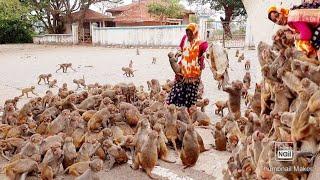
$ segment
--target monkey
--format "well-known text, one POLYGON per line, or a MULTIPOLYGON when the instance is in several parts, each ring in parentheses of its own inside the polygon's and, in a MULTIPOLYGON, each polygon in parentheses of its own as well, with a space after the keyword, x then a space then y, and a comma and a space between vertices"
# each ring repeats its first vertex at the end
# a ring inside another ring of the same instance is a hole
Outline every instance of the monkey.
POLYGON ((274 84, 275 104, 274 107, 270 114, 272 115, 275 114, 279 113, 286 112, 289 110, 289 99, 291 99, 291 95, 287 87, 282 84, 278 83, 274 84))
POLYGON ((68 173, 74 176, 79 176, 84 173, 84 172, 90 168, 89 165, 91 161, 81 161, 83 162, 78 162, 74 164, 73 164, 65 169, 64 173, 65 173, 69 172, 68 173))
POLYGON ((40 74, 38 77, 38 84, 40 84, 41 80, 43 80, 45 84, 49 84, 49 78, 53 77, 52 76, 52 74, 48 73, 50 74, 40 74))
POLYGON ((24 139, 20 138, 8 138, 4 140, 0 140, 0 144, 1 156, 8 160, 10 160, 9 158, 10 157, 14 154, 15 154, 19 153, 24 146, 25 146, 26 142, 24 139), (3 153, 7 151, 8 153, 8 157, 3 153))
POLYGON ((2 118, 2 124, 7 124, 12 125, 12 126, 17 124, 18 120, 18 115, 16 111, 15 110, 14 104, 13 103, 10 103, 6 104, 4 108, 4 112, 2 118))
POLYGON ((19 96, 19 98, 25 95, 28 97, 26 98, 29 98, 28 93, 30 92, 35 95, 37 96, 39 95, 34 92, 35 88, 36 87, 32 86, 29 88, 25 88, 21 89, 22 94, 19 96))
POLYGON ((29 173, 34 172, 39 172, 38 163, 31 159, 28 158, 24 159, 19 159, 10 163, 5 165, 3 168, 6 176, 11 180, 23 178, 25 176, 29 173))
POLYGON ((190 116, 193 124, 194 123, 195 123, 199 125, 200 126, 209 126, 211 123, 211 121, 208 115, 205 113, 196 109, 198 108, 194 105, 189 108, 190 116))
POLYGON ((176 144, 176 140, 178 137, 177 121, 177 117, 176 106, 173 104, 172 104, 168 106, 168 112, 165 117, 166 118, 165 129, 164 128, 165 135, 170 142, 171 140, 171 144, 172 143, 177 154, 179 155, 179 153, 176 144))
POLYGON ((246 72, 244 78, 243 79, 243 83, 247 85, 248 88, 250 88, 251 82, 251 77, 250 72, 246 72))
POLYGON ((85 161, 90 160, 90 159, 95 153, 100 146, 101 144, 97 141, 99 140, 93 139, 86 139, 85 141, 80 148, 78 153, 79 153, 78 157, 78 161, 85 161))
POLYGON ((114 103, 109 97, 105 97, 105 99, 104 97, 100 104, 99 109, 100 110, 106 107, 110 104, 114 104, 114 103))
POLYGON ((239 55, 238 60, 238 62, 242 62, 240 61, 244 60, 244 53, 240 54, 242 55, 239 55))
POLYGON ((152 64, 156 64, 157 58, 156 57, 152 57, 152 64))
POLYGON ((6 138, 14 138, 12 137, 21 138, 26 137, 30 135, 31 133, 31 132, 27 124, 23 124, 19 126, 15 126, 9 130, 6 136, 6 138))
POLYGON ((45 109, 47 108, 47 104, 48 106, 52 105, 52 104, 54 100, 54 95, 52 91, 51 90, 47 90, 45 96, 43 96, 42 101, 42 105, 44 106, 41 106, 45 109))
POLYGON ((235 54, 235 57, 238 57, 240 52, 239 51, 238 49, 235 54))
POLYGON ((119 146, 114 144, 110 139, 107 139, 103 141, 103 150, 109 155, 110 161, 110 166, 109 170, 113 167, 115 163, 119 164, 123 164, 127 162, 128 161, 128 157, 125 151, 119 146))
POLYGON ((138 48, 136 50, 136 55, 140 55, 140 52, 138 48))
POLYGON ((169 64, 170 62, 171 67, 175 74, 181 74, 181 67, 178 65, 177 60, 177 53, 176 56, 173 52, 169 52, 168 54, 169 60, 169 64))
POLYGON ((249 90, 248 84, 244 84, 241 90, 241 97, 245 99, 246 99, 248 95, 248 88, 249 90))
POLYGON ((55 145, 55 143, 60 143, 60 146, 64 141, 64 135, 63 133, 59 133, 58 135, 49 136, 44 139, 40 145, 40 151, 41 155, 45 155, 45 154, 51 147, 55 145))
POLYGON ((0 124, 0 139, 5 139, 8 132, 12 127, 11 125, 5 124, 1 123, 3 124, 0 124))
POLYGON ((86 86, 84 77, 84 75, 82 79, 75 79, 74 78, 73 83, 77 84, 77 89, 76 89, 77 91, 80 87, 80 85, 84 87, 82 88, 86 88, 86 86))
POLYGON ((215 129, 214 134, 212 133, 214 137, 215 143, 215 149, 219 151, 226 151, 226 145, 227 139, 223 130, 222 129, 223 127, 221 123, 219 122, 218 121, 215 125, 215 129))
POLYGON ((134 77, 134 72, 138 70, 133 70, 132 68, 128 67, 122 67, 122 71, 124 71, 124 74, 122 74, 127 76, 125 77, 132 77, 130 76, 134 77))
POLYGON ((153 128, 158 134, 158 157, 162 160, 169 163, 175 163, 175 161, 170 161, 167 159, 168 153, 168 149, 166 145, 167 142, 168 144, 168 141, 163 131, 163 128, 161 124, 157 123, 153 126, 153 128))
POLYGON ((56 79, 52 79, 54 80, 48 82, 48 84, 49 88, 58 87, 56 84, 57 84, 57 80, 56 79))
POLYGON ((191 118, 188 111, 187 107, 178 107, 177 110, 178 108, 177 116, 177 120, 181 121, 185 123, 189 124, 193 123, 191 122, 191 118))
POLYGON ((133 159, 137 158, 137 153, 140 152, 144 142, 147 141, 148 135, 150 131, 151 133, 151 129, 149 121, 146 119, 141 119, 137 125, 137 131, 134 137, 132 144, 135 148, 135 151, 133 155, 133 159))
POLYGON ((205 107, 210 104, 208 103, 210 102, 208 98, 205 98, 205 99, 198 101, 196 104, 197 107, 200 107, 202 112, 205 112, 205 107))
POLYGON ((133 105, 125 102, 121 102, 119 105, 119 109, 122 117, 126 120, 129 125, 133 126, 137 125, 138 122, 140 118, 140 114, 138 109, 133 105))
POLYGON ((73 63, 64 63, 62 64, 58 64, 59 68, 59 69, 56 70, 56 74, 61 68, 63 71, 63 73, 67 73, 67 69, 69 68, 72 69, 75 73, 76 71, 77 70, 73 69, 72 64, 73 63))
POLYGON ((130 59, 129 68, 133 68, 133 61, 131 60, 130 59))
POLYGON ((90 91, 97 88, 101 88, 102 86, 98 84, 100 83, 95 83, 93 84, 89 84, 87 85, 87 89, 90 93, 90 91))
POLYGON ((92 116, 88 122, 88 123, 87 127, 89 131, 95 131, 103 128, 101 127, 107 125, 110 118, 111 117, 108 108, 104 108, 98 111, 92 116))
POLYGON ((28 119, 32 116, 32 105, 29 103, 26 104, 22 107, 18 113, 18 118, 17 125, 20 125, 26 123, 28 119))
POLYGON ((222 118, 223 116, 223 110, 228 107, 228 101, 218 101, 213 105, 216 105, 215 113, 216 115, 221 114, 222 118))
POLYGON ((250 69, 250 61, 248 59, 245 63, 245 70, 249 71, 250 69))
POLYGON ((157 164, 158 156, 157 149, 158 143, 157 145, 158 134, 156 131, 152 130, 152 131, 148 133, 148 136, 146 141, 144 142, 142 148, 141 146, 141 151, 137 152, 136 158, 134 158, 134 162, 132 166, 131 167, 135 170, 139 169, 140 164, 141 166, 144 170, 145 170, 147 174, 151 179, 155 179, 155 178, 151 173, 151 172, 156 164, 157 164))
POLYGON ((54 175, 57 175, 59 171, 61 163, 63 162, 64 155, 62 150, 61 149, 61 144, 58 142, 54 142, 56 143, 52 144, 50 148, 46 153, 43 159, 42 163, 45 164, 46 164, 52 168, 52 171, 54 175))
POLYGON ((66 109, 64 110, 63 110, 61 114, 58 117, 48 124, 47 131, 48 135, 53 135, 58 133, 64 130, 66 126, 67 121, 69 121, 70 117, 70 110, 66 109))
POLYGON ((93 95, 95 96, 90 96, 81 102, 77 107, 80 111, 83 110, 93 110, 100 105, 100 104, 103 99, 104 98, 100 95, 93 95))
POLYGON ((88 169, 80 176, 74 179, 77 180, 98 180, 100 179, 97 173, 103 169, 103 161, 99 159, 95 159, 90 162, 89 163, 89 169, 88 169))
POLYGON ((155 95, 161 92, 161 87, 159 81, 156 79, 152 79, 148 85, 148 87, 150 83, 150 91, 151 89, 150 94, 150 98, 156 97, 155 96, 155 95))
POLYGON ((253 112, 259 115, 260 115, 261 111, 261 85, 256 83, 255 87, 255 91, 250 104, 251 104, 251 109, 252 107, 253 112))
POLYGON ((198 159, 200 152, 200 148, 199 146, 197 134, 194 128, 194 126, 189 124, 183 138, 182 146, 180 156, 183 165, 185 166, 184 169, 191 167, 195 165, 198 159))
MULTIPOLYGON (((88 122, 97 111, 97 110, 89 110, 87 111, 82 114, 82 119, 87 122, 88 122)), ((104 108, 102 108, 98 110, 100 110, 104 108)))
POLYGON ((230 87, 226 87, 222 89, 229 94, 228 106, 229 112, 233 116, 237 119, 241 117, 240 106, 241 95, 241 91, 243 84, 238 80, 232 82, 232 86, 230 87))
POLYGON ((76 157, 77 159, 77 154, 75 145, 73 143, 73 138, 71 137, 66 137, 63 147, 63 151, 64 157, 63 162, 62 164, 64 169, 65 169, 75 163, 76 157))
POLYGON ((40 162, 41 158, 40 149, 40 143, 41 143, 43 139, 41 135, 39 134, 35 134, 31 136, 29 142, 26 143, 24 147, 23 146, 21 150, 17 155, 22 157, 20 158, 30 158, 34 160, 35 161, 40 162))
POLYGON ((12 99, 7 99, 4 104, 5 106, 9 104, 10 103, 12 103, 16 111, 17 109, 18 111, 17 104, 19 100, 19 97, 15 97, 12 99))

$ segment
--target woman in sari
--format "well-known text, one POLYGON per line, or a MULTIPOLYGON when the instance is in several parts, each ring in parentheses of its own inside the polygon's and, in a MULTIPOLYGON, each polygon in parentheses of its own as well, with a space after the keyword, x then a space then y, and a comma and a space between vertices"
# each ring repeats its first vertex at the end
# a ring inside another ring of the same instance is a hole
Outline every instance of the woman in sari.
POLYGON ((305 52, 307 56, 311 57, 318 56, 318 60, 320 60, 320 12, 320 3, 316 2, 311 3, 304 3, 298 6, 295 6, 289 10, 282 8, 278 8, 274 6, 270 7, 268 11, 268 18, 273 22, 279 25, 285 26, 287 25, 297 33, 293 37, 295 40, 295 45, 298 50, 305 52))
POLYGON ((199 86, 201 79, 201 73, 204 68, 204 53, 208 47, 208 43, 199 39, 199 34, 198 25, 194 23, 190 23, 186 29, 186 33, 183 37, 180 44, 181 58, 178 64, 181 73, 176 73, 174 85, 170 92, 167 100, 167 104, 174 104, 179 107, 183 106, 189 108, 196 103, 198 95, 199 86))

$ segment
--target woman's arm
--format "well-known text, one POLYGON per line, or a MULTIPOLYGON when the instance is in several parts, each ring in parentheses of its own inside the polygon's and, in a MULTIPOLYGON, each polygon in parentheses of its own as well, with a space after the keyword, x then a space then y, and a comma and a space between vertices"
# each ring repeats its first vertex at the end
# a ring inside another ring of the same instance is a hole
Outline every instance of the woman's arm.
POLYGON ((205 57, 203 55, 206 51, 208 47, 208 43, 205 41, 201 43, 199 47, 199 55, 198 59, 199 57, 199 62, 201 70, 203 70, 205 67, 204 59, 205 57))
POLYGON ((305 22, 294 22, 292 23, 295 28, 299 33, 299 35, 295 36, 296 39, 301 40, 307 41, 311 40, 312 36, 312 31, 308 24, 305 22))

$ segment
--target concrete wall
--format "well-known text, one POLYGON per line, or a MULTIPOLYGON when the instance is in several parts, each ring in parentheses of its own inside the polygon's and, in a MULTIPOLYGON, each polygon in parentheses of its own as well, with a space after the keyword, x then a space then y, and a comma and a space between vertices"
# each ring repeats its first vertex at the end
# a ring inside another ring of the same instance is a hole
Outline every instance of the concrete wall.
POLYGON ((125 27, 102 27, 104 28, 94 27, 93 30, 92 37, 92 41, 94 45, 113 45, 136 46, 178 46, 180 42, 182 37, 185 33, 186 26, 182 25, 177 26, 147 26, 125 27))
POLYGON ((34 36, 33 39, 33 43, 38 44, 72 44, 73 42, 73 35, 71 34, 44 34, 46 35, 42 35, 34 36))
POLYGON ((260 41, 264 41, 271 44, 271 40, 272 36, 276 30, 278 30, 280 26, 276 25, 269 20, 267 16, 267 12, 268 8, 272 5, 280 5, 283 7, 289 8, 296 4, 300 4, 302 0, 242 0, 248 14, 248 19, 249 27, 246 28, 248 29, 249 28, 249 33, 251 34, 247 34, 248 38, 247 39, 247 44, 250 44, 253 40, 253 44, 257 45, 260 41))

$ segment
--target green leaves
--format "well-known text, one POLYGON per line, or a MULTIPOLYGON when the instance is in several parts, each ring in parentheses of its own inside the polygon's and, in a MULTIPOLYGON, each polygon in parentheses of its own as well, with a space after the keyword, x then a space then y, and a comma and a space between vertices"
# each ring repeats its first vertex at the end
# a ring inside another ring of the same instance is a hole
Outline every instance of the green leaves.
POLYGON ((160 18, 164 17, 173 18, 182 18, 183 16, 183 10, 184 10, 183 6, 178 3, 181 1, 177 0, 163 0, 160 2, 154 2, 149 4, 148 7, 148 11, 149 13, 160 17, 160 18))

